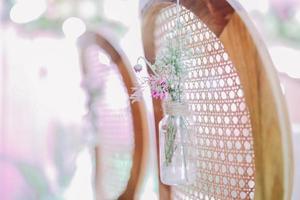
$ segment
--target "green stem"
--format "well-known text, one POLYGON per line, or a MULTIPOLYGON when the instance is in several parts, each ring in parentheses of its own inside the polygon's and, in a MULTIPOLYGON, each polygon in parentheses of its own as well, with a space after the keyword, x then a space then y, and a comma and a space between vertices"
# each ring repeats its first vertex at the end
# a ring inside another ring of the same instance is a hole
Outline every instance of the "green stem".
POLYGON ((167 131, 165 137, 165 157, 166 165, 168 165, 172 162, 172 158, 175 150, 176 148, 176 146, 174 145, 176 137, 176 128, 174 124, 175 116, 170 116, 170 121, 169 119, 168 124, 167 131))

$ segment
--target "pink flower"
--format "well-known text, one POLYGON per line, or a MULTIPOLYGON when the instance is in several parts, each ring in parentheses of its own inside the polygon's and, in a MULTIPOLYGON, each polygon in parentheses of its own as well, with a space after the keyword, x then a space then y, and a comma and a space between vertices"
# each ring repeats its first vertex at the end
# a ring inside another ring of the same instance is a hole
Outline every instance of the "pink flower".
POLYGON ((142 65, 138 64, 137 63, 134 67, 134 69, 136 73, 141 72, 142 68, 143 68, 142 65))
POLYGON ((166 98, 167 96, 168 90, 169 88, 167 82, 165 78, 161 76, 156 76, 152 75, 151 77, 150 75, 149 82, 151 90, 151 94, 153 97, 153 98, 162 100, 166 98))

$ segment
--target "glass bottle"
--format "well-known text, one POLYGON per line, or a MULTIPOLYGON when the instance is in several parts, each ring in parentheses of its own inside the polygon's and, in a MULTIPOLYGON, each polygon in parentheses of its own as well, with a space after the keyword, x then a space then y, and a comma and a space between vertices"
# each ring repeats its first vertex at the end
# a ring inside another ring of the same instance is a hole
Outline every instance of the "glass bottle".
POLYGON ((165 103, 164 104, 164 110, 165 114, 164 118, 160 121, 159 126, 159 138, 160 160, 160 174, 161 182, 167 185, 188 185, 194 182, 196 178, 195 164, 193 161, 194 153, 191 147, 191 135, 192 133, 190 129, 191 125, 188 121, 188 119, 186 115, 188 111, 187 105, 183 103, 170 101, 165 103))

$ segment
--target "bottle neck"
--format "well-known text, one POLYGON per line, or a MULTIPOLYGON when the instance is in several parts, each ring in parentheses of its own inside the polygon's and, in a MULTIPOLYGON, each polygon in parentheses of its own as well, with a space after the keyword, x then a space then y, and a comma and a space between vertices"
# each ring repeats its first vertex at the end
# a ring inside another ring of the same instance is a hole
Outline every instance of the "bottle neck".
POLYGON ((183 102, 170 101, 167 101, 163 102, 163 109, 165 114, 168 115, 179 115, 184 116, 188 115, 189 111, 188 110, 188 106, 187 104, 183 102))

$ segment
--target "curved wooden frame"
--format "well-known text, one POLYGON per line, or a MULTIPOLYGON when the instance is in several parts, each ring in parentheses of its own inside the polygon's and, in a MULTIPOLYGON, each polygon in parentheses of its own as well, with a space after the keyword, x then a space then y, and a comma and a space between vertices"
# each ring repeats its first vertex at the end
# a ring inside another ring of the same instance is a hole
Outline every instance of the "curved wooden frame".
MULTIPOLYGON (((118 199, 123 200, 130 200, 134 199, 134 198, 139 186, 143 181, 145 165, 145 158, 148 144, 148 126, 147 121, 146 108, 144 102, 138 102, 130 105, 133 119, 134 135, 134 147, 133 162, 130 177, 127 186, 125 190, 118 199)), ((86 72, 86 63, 84 57, 84 53, 90 45, 97 45, 106 52, 110 56, 112 60, 117 66, 118 70, 122 77, 127 90, 127 94, 131 94, 133 86, 136 86, 137 81, 133 75, 134 73, 121 51, 107 39, 107 38, 100 34, 95 32, 87 32, 80 38, 79 42, 80 54, 82 65, 82 70, 83 76, 86 72)), ((96 147, 96 154, 101 156, 101 152, 96 147)), ((97 199, 101 199, 101 197, 96 196, 97 199)), ((96 160, 96 167, 98 164, 96 160)), ((96 171, 96 177, 98 176, 96 171)))
MULTIPOLYGON (((249 108, 253 133, 256 172, 255 177, 256 186, 255 193, 255 199, 260 200, 286 199, 291 199, 293 165, 290 132, 290 126, 287 115, 286 109, 278 79, 271 60, 263 43, 258 36, 246 13, 236 1, 232 0, 229 2, 225 0, 181 0, 180 4, 198 16, 220 40, 223 44, 237 70, 244 88, 246 102, 249 108)), ((149 61, 153 62, 155 58, 154 31, 155 27, 155 19, 160 10, 175 3, 177 1, 167 0, 150 0, 148 4, 141 10, 143 18, 142 25, 142 32, 144 48, 146 57, 149 61)), ((169 188, 160 183, 160 195, 161 199, 170 199, 169 188)), ((154 104, 156 123, 162 118, 162 114, 160 102, 155 101, 154 104)))

